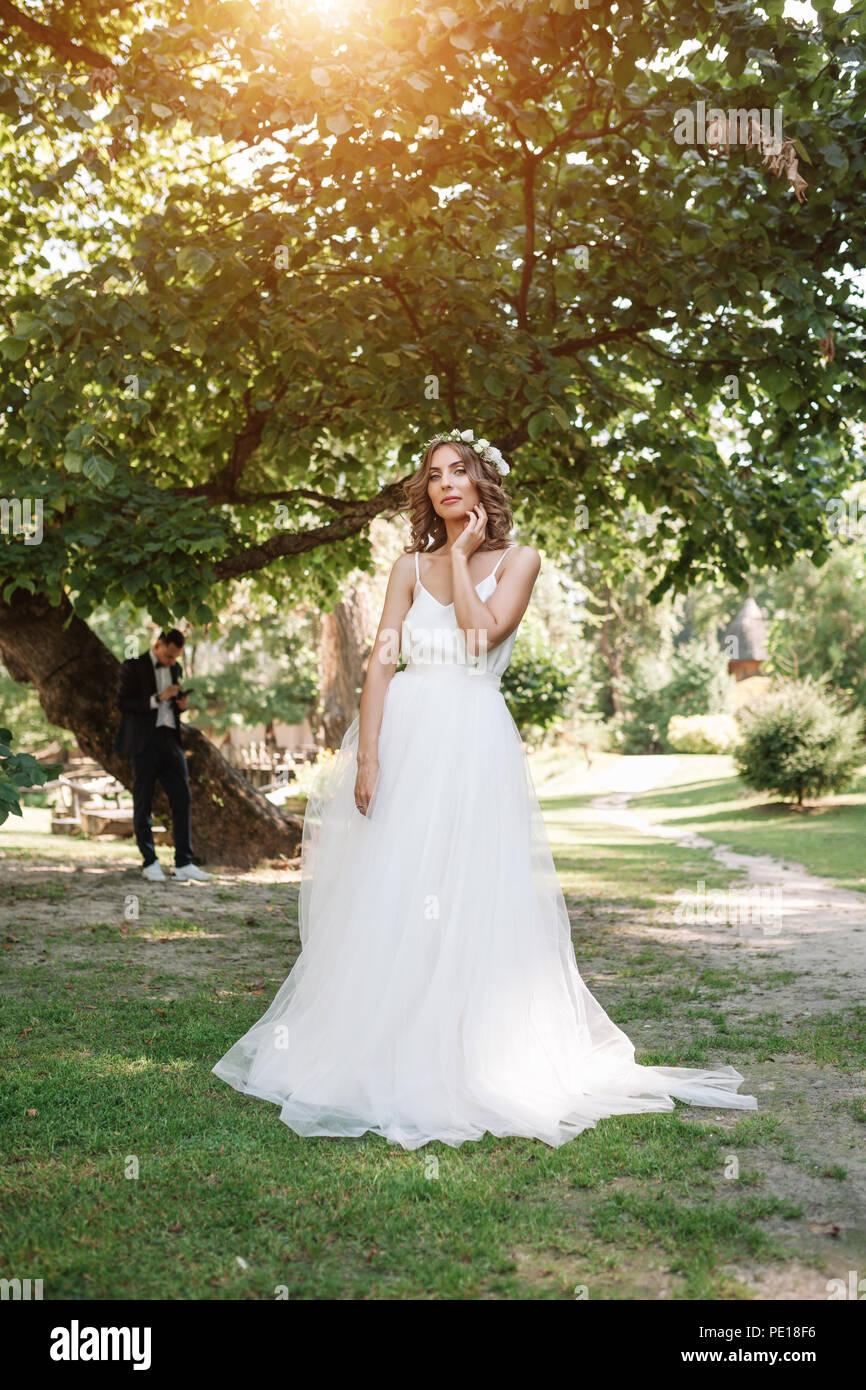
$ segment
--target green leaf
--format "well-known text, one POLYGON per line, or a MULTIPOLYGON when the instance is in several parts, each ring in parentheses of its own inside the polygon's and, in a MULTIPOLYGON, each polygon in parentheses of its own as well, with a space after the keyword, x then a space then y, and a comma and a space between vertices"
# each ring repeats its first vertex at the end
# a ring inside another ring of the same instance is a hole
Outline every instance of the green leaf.
POLYGON ((484 376, 483 385, 487 393, 498 399, 504 398, 506 391, 506 385, 496 376, 491 372, 484 376))
POLYGON ((114 465, 102 456, 95 454, 90 454, 84 459, 82 467, 86 477, 100 488, 109 485, 115 473, 114 465))
POLYGON ((13 336, 0 341, 0 352, 6 360, 14 361, 19 360, 25 355, 29 346, 29 342, 27 338, 21 338, 13 336))
POLYGON ((190 271, 196 274, 202 275, 208 272, 215 263, 215 257, 203 247, 185 247, 177 253, 177 265, 179 270, 183 272, 190 271))
POLYGON ((530 419, 528 426, 529 437, 534 441, 554 423, 552 415, 546 410, 534 414, 530 419))
POLYGON ((38 339, 40 335, 47 325, 37 315, 24 311, 15 316, 14 331, 16 337, 20 337, 30 340, 38 339))
POLYGON ((796 384, 791 384, 779 395, 779 401, 785 410, 790 411, 794 411, 802 404, 803 398, 802 392, 796 384))
POLYGON ((835 141, 831 141, 821 149, 820 153, 826 163, 832 167, 847 170, 848 166, 848 161, 841 147, 835 141))

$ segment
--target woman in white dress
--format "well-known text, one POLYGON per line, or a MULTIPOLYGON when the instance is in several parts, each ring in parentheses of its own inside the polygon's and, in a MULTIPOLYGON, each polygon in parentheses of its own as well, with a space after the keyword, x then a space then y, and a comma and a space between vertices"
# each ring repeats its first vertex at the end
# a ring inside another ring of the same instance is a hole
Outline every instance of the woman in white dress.
POLYGON ((392 569, 359 710, 307 804, 302 847, 300 902, 301 954, 268 1010, 212 1069, 236 1090, 278 1104, 282 1120, 299 1135, 357 1136, 370 1131, 412 1150, 436 1139, 452 1146, 490 1134, 534 1137, 555 1148, 608 1115, 673 1110, 675 1098, 704 1106, 756 1109, 755 1097, 737 1094, 743 1078, 731 1065, 705 1070, 638 1065, 632 1044, 594 998, 578 973, 565 906, 523 744, 499 687, 541 563, 533 547, 506 544, 513 518, 501 480, 509 468, 498 451, 466 430, 430 440, 406 489, 413 538, 392 569))

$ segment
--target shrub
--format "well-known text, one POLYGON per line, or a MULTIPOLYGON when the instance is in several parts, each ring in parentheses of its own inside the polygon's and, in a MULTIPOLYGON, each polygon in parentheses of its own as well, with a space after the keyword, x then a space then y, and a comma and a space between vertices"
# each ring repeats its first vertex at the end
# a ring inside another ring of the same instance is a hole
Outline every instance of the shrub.
POLYGON ((645 657, 640 660, 623 692, 624 711, 618 734, 621 750, 630 754, 661 753, 670 751, 667 733, 671 717, 676 714, 686 716, 720 713, 724 710, 732 680, 727 674, 724 657, 718 648, 697 640, 674 649, 670 656, 645 657))
POLYGON ((732 716, 724 714, 686 716, 674 715, 669 721, 666 740, 675 751, 685 753, 708 753, 721 754, 730 752, 739 742, 740 732, 736 721, 732 716))
POLYGON ((13 735, 7 728, 0 728, 0 825, 4 822, 10 814, 22 815, 20 803, 20 794, 24 789, 42 785, 62 771, 61 765, 41 766, 31 755, 24 753, 14 753, 11 746, 13 735))
POLYGON ((740 713, 741 740, 733 755, 742 781, 755 790, 772 792, 780 799, 802 803, 805 797, 813 798, 846 789, 866 757, 862 741, 864 716, 860 711, 847 712, 839 697, 827 690, 824 682, 807 679, 782 681, 756 705, 740 713))
POLYGON ((511 661, 502 678, 501 689, 522 739, 528 741, 543 735, 558 725, 568 711, 577 673, 574 664, 561 654, 553 652, 541 638, 523 638, 522 633, 516 642, 511 661))

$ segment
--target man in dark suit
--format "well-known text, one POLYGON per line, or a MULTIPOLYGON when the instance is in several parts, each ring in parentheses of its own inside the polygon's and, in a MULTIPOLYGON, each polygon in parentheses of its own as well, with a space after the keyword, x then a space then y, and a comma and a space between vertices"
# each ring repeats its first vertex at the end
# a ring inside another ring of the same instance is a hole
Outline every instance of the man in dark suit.
POLYGON ((182 671, 178 659, 185 640, 178 628, 160 634, 151 650, 123 662, 120 669, 117 702, 122 718, 115 744, 116 751, 131 758, 133 766, 134 833, 144 861, 143 876, 151 881, 165 881, 165 875, 157 858, 153 841, 151 811, 155 784, 158 779, 168 798, 172 815, 176 881, 209 881, 212 876, 194 865, 191 838, 191 802, 188 773, 182 746, 180 714, 189 707, 180 685, 182 671))

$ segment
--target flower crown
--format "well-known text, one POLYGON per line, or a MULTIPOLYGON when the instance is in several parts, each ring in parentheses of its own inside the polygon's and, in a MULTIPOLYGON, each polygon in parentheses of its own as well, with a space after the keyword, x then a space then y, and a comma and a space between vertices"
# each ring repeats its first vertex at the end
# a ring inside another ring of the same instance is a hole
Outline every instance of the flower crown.
POLYGON ((472 429, 460 430, 455 429, 445 434, 439 434, 432 437, 423 448, 421 458, 433 442, 457 442, 468 443, 477 455, 495 468, 501 476, 505 476, 510 471, 510 467, 498 449, 485 438, 474 439, 472 429))

